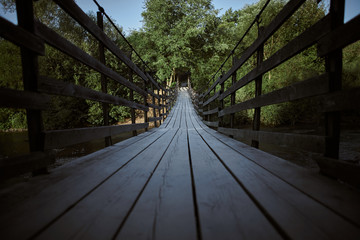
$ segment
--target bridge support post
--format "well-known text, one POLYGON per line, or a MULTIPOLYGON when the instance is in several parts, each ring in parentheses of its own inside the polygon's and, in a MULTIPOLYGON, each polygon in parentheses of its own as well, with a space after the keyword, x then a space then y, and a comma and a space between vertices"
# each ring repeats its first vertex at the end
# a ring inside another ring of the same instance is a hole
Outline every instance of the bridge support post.
MULTIPOLYGON (((153 108, 153 117, 156 118, 157 116, 156 112, 156 108, 153 108)), ((155 97, 153 95, 152 97, 152 104, 155 105, 156 105, 155 97)), ((154 94, 154 86, 151 82, 151 90, 154 94)), ((157 121, 154 121, 154 126, 157 127, 157 121)), ((160 106, 160 104, 157 105, 160 106)))
MULTIPOLYGON (((22 74, 23 78, 24 90, 27 91, 38 92, 38 55, 34 52, 24 47, 21 47, 22 74)), ((44 141, 43 124, 41 111, 39 110, 26 109, 27 120, 29 144, 30 152, 44 152, 44 141)), ((34 21, 33 6, 33 2, 28 0, 16 0, 16 6, 18 22, 19 26, 28 31, 34 33, 34 21)), ((44 167, 33 171, 33 175, 37 175, 47 173, 47 169, 48 168, 44 167)))
MULTIPOLYGON (((145 109, 144 112, 144 123, 148 123, 148 113, 145 109)), ((144 105, 148 107, 149 106, 147 100, 147 96, 149 95, 147 95, 143 97, 144 105)), ((147 83, 144 79, 144 91, 147 92, 147 83)), ((145 128, 145 131, 148 131, 148 128, 145 128)), ((143 69, 143 72, 145 72, 145 69, 143 69)))
MULTIPOLYGON (((260 121, 261 109, 262 108, 258 107, 254 109, 253 122, 253 130, 255 131, 259 131, 260 127, 260 121)), ((255 97, 257 97, 261 95, 262 89, 262 75, 261 75, 255 79, 255 97)), ((257 64, 258 66, 262 63, 263 59, 263 54, 264 46, 263 44, 258 48, 257 53, 257 64)), ((259 148, 259 141, 255 140, 252 140, 251 146, 257 148, 259 148)), ((259 38, 261 36, 263 29, 263 27, 259 27, 258 34, 259 38)))
MULTIPOLYGON (((217 126, 221 127, 224 127, 224 118, 223 116, 219 118, 219 125, 217 126)), ((220 95, 223 93, 224 93, 225 88, 224 84, 225 86, 225 82, 224 82, 221 84, 220 95)), ((224 108, 224 99, 223 99, 221 100, 220 101, 220 107, 219 111, 223 110, 224 108)), ((220 77, 221 80, 222 76, 225 74, 223 71, 220 77)))
MULTIPOLYGON (((109 126, 109 104, 105 103, 102 103, 103 114, 104 126, 109 126)), ((105 56, 104 51, 104 46, 100 40, 99 42, 99 59, 101 63, 106 64, 105 56)), ((101 89, 103 93, 107 93, 107 79, 105 75, 103 74, 101 74, 101 89)), ((97 23, 98 25, 101 29, 102 30, 104 29, 103 24, 103 17, 102 13, 98 11, 97 14, 97 23)), ((105 137, 105 145, 106 147, 112 145, 112 141, 111 136, 107 136, 109 137, 105 137)))
MULTIPOLYGON (((338 111, 334 112, 329 112, 325 113, 325 136, 326 134, 325 151, 324 156, 337 159, 339 158, 340 127, 341 119, 341 113, 338 111)), ((330 73, 329 74, 329 88, 330 92, 340 91, 342 87, 342 49, 333 52, 326 56, 325 61, 326 72, 330 73)), ((344 6, 345 4, 344 0, 331 0, 330 5, 331 28, 332 30, 343 24, 344 18, 344 6)))
MULTIPOLYGON (((234 128, 235 122, 235 113, 231 113, 233 114, 230 114, 230 128, 234 128)), ((234 91, 231 95, 231 106, 235 105, 236 99, 236 91, 234 91)), ((235 71, 232 75, 232 84, 233 86, 236 82, 236 79, 237 71, 235 71)), ((235 65, 237 59, 236 59, 235 55, 233 55, 232 64, 235 65)), ((232 135, 231 137, 233 137, 232 135)))
MULTIPOLYGON (((131 108, 131 120, 132 124, 134 124, 136 123, 136 119, 135 110, 134 108, 131 108)), ((134 82, 133 77, 133 72, 130 67, 129 70, 129 79, 132 84, 134 82)), ((134 92, 131 88, 130 91, 130 101, 134 102, 134 92)), ((133 136, 137 136, 137 130, 133 130, 132 133, 133 136)), ((133 53, 132 49, 129 54, 129 59, 132 60, 132 51, 133 53)))

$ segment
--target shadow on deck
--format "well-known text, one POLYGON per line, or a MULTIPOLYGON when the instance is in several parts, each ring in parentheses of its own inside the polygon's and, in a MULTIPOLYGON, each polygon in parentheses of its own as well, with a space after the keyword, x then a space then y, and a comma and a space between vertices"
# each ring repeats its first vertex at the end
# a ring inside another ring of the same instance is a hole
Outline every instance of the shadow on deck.
POLYGON ((187 92, 182 89, 175 106, 166 121, 159 127, 89 155, 56 169, 49 175, 36 178, 26 183, 22 183, 1 192, 1 217, 0 222, 2 239, 138 239, 360 239, 360 196, 358 192, 336 182, 312 173, 283 160, 227 137, 205 126, 195 113, 187 92))

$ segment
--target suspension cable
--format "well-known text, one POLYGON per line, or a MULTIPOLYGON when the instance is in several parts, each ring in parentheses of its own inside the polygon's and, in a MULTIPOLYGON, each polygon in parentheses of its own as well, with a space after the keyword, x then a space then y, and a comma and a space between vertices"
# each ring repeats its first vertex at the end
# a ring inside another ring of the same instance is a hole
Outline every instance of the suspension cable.
MULTIPOLYGON (((120 35, 125 41, 131 49, 141 61, 144 65, 145 66, 151 71, 149 72, 154 72, 141 57, 140 55, 130 43, 123 34, 120 30, 108 15, 105 11, 103 7, 96 1, 98 0, 93 0, 93 1, 97 6, 99 10, 102 14, 104 14, 107 19, 120 35)), ((157 75, 154 76, 158 79, 157 75)))
MULTIPOLYGON (((232 50, 231 51, 225 60, 221 65, 214 75, 213 75, 207 83, 208 86, 210 82, 213 79, 215 79, 215 77, 224 66, 228 60, 235 52, 235 51, 240 44, 248 33, 255 23, 258 23, 261 15, 271 0, 267 0, 267 1, 259 12, 255 17, 254 19, 243 35, 232 50)), ((205 87, 206 89, 206 86, 205 87)))

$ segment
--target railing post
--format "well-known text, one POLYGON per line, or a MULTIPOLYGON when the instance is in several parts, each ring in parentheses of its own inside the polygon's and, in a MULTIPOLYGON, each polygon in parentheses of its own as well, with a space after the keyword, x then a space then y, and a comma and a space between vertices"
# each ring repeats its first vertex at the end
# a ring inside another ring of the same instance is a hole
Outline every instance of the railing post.
MULTIPOLYGON (((153 114, 154 118, 158 117, 156 115, 156 108, 153 108, 153 114)), ((152 97, 152 104, 155 105, 156 105, 155 97, 153 95, 152 97)), ((154 94, 154 86, 151 82, 151 90, 154 94)), ((157 121, 154 121, 154 126, 157 127, 157 121)), ((160 104, 159 105, 160 107, 160 104)))
MULTIPOLYGON (((25 48, 26 47, 21 47, 22 74, 23 78, 24 90, 29 91, 37 92, 38 88, 38 55, 34 52, 25 48)), ((30 152, 44 152, 44 141, 43 124, 41 112, 40 110, 36 110, 26 109, 27 120, 29 144, 30 152)), ((18 22, 18 25, 29 32, 34 33, 34 25, 33 2, 30 0, 16 0, 16 6, 18 22)), ((33 171, 33 175, 47 173, 47 167, 33 171)))
MULTIPOLYGON (((338 111, 334 112, 329 112, 325 113, 325 136, 326 134, 325 151, 324 156, 337 159, 339 158, 340 127, 341 115, 342 114, 338 111)), ((329 88, 330 92, 340 91, 342 87, 342 49, 333 52, 326 56, 325 61, 326 72, 330 73, 329 74, 329 88)), ((343 24, 344 18, 344 0, 331 0, 330 5, 331 28, 332 30, 343 24)))
MULTIPOLYGON (((146 110, 144 110, 144 123, 148 123, 148 114, 146 110)), ((146 96, 143 96, 144 105, 147 106, 148 106, 147 98, 147 94, 146 96)), ((147 83, 144 79, 143 85, 144 83, 143 87, 144 85, 144 91, 147 92, 147 83)), ((148 131, 148 128, 145 128, 145 131, 148 131)), ((143 69, 144 74, 145 73, 145 69, 143 69)))
MULTIPOLYGON (((109 126, 109 104, 106 103, 102 103, 103 114, 104 126, 109 126)), ((104 46, 100 40, 99 43, 99 47, 98 45, 99 51, 99 59, 101 63, 106 64, 105 56, 104 51, 104 46)), ((101 74, 101 89, 103 93, 107 93, 107 79, 105 75, 103 74, 101 74)), ((103 30, 104 29, 103 24, 103 17, 102 13, 98 11, 97 14, 97 23, 101 30, 103 30)), ((105 145, 106 147, 112 145, 112 141, 111 136, 107 136, 109 137, 105 137, 105 145)))
MULTIPOLYGON (((136 119, 135 110, 134 108, 131 108, 131 120, 132 124, 134 124, 136 123, 136 119)), ((129 79, 132 84, 134 82, 133 77, 133 71, 130 67, 129 70, 129 79)), ((130 101, 134 102, 134 92, 131 88, 130 91, 130 101)), ((133 136, 137 136, 137 130, 133 130, 132 133, 133 136)), ((129 55, 129 59, 132 60, 132 53, 133 51, 131 50, 129 55)))
MULTIPOLYGON (((230 114, 230 128, 234 128, 235 122, 235 113, 231 113, 233 114, 230 114)), ((236 97, 236 91, 234 91, 231 95, 231 103, 230 101, 231 106, 235 105, 236 97)), ((233 86, 236 82, 236 77, 237 71, 235 71, 232 75, 232 84, 233 86)), ((237 59, 236 59, 235 55, 233 55, 232 64, 235 65, 237 59)))
MULTIPOLYGON (((253 124, 253 130, 255 131, 259 131, 260 127, 260 119, 261 109, 262 108, 258 107, 254 109, 253 124)), ((261 75, 255 79, 255 97, 257 97, 261 95, 262 87, 262 75, 261 75)), ((263 54, 264 46, 263 44, 258 48, 257 53, 257 66, 259 66, 263 61, 263 54)), ((257 148, 259 147, 259 141, 253 140, 252 141, 251 146, 257 148)), ((263 27, 259 27, 258 34, 259 38, 261 36, 263 29, 263 27)))
MULTIPOLYGON (((224 127, 224 118, 223 116, 219 118, 219 127, 224 127)), ((223 99, 221 100, 220 101, 220 105, 219 109, 220 107, 219 111, 223 110, 224 108, 224 99, 223 99)), ((220 95, 223 93, 224 93, 225 87, 224 88, 225 82, 225 81, 221 84, 220 95)), ((222 75, 223 77, 225 73, 223 71, 220 77, 221 80, 222 77, 222 75)))

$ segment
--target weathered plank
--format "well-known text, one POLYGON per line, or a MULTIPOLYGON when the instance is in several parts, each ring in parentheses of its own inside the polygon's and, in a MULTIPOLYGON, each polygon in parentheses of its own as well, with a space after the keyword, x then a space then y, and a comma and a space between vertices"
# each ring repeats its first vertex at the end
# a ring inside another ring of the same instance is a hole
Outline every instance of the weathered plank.
POLYGON ((192 194, 192 188, 186 131, 179 131, 163 158, 129 216, 115 239, 197 239, 196 221, 194 211, 194 202, 192 194))
POLYGON ((159 109, 161 109, 161 107, 157 105, 149 103, 148 102, 148 106, 152 108, 159 109))
MULTIPOLYGON (((315 43, 323 36, 330 31, 331 20, 329 16, 325 16, 315 24, 291 41, 262 63, 229 88, 219 97, 220 100, 224 98, 243 86, 244 86, 259 76, 276 67, 290 58, 294 56, 303 50, 315 43)), ((261 37, 264 35, 262 33, 261 37)))
MULTIPOLYGON (((203 112, 203 114, 204 115, 210 115, 216 113, 220 112, 219 111, 219 107, 217 107, 213 109, 208 111, 203 112)), ((199 112, 202 112, 202 111, 199 110, 199 112)))
POLYGON ((287 183, 276 177, 265 169, 250 161, 254 158, 247 159, 225 144, 220 144, 217 139, 213 137, 201 128, 196 129, 207 144, 218 156, 228 170, 229 170, 252 199, 264 212, 268 213, 272 222, 280 232, 283 237, 303 239, 335 238, 340 238, 344 235, 351 239, 357 239, 360 235, 360 229, 347 221, 310 197, 304 194, 287 183))
POLYGON ((4 38, 21 47, 24 47, 30 50, 35 52, 40 55, 45 55, 45 48, 43 40, 31 33, 18 26, 15 25, 9 21, 4 18, 0 16, 0 36, 4 38))
POLYGON ((204 94, 201 94, 201 98, 208 95, 214 88, 216 88, 217 85, 220 81, 220 76, 210 87, 204 94))
POLYGON ((33 153, 26 155, 12 158, 8 158, 0 159, 0 180, 2 180, 22 174, 30 172, 47 167, 50 164, 54 162, 54 158, 46 153, 40 152, 33 152, 33 153))
POLYGON ((218 92, 215 93, 215 94, 202 104, 202 108, 203 107, 209 104, 218 98, 220 94, 219 90, 218 92))
MULTIPOLYGON (((119 227, 122 226, 128 215, 147 185, 158 165, 163 158, 164 154, 171 143, 177 131, 171 130, 162 135, 159 139, 151 144, 151 148, 146 148, 122 167, 108 177, 108 179, 92 191, 86 198, 79 202, 59 219, 36 238, 41 239, 48 239, 56 235, 60 239, 67 239, 75 237, 85 239, 90 237, 94 239, 110 239, 114 237, 117 232, 119 227)), ((118 153, 120 157, 128 152, 125 150, 118 153)))
POLYGON ((0 88, 0 107, 13 108, 21 108, 41 110, 48 109, 50 105, 50 97, 45 95, 34 92, 26 91, 14 90, 12 89, 0 88))
POLYGON ((205 125, 212 127, 218 127, 219 126, 219 122, 217 121, 213 122, 209 121, 203 121, 205 125))
POLYGON ((322 57, 331 52, 335 50, 343 48, 348 45, 360 39, 360 32, 356 30, 360 24, 360 15, 359 15, 353 19, 345 24, 337 28, 319 40, 318 45, 318 56, 322 57))
POLYGON ((205 143, 196 131, 192 123, 187 117, 189 129, 188 132, 188 138, 190 149, 191 164, 198 211, 201 230, 201 235, 203 239, 239 239, 240 235, 242 239, 281 239, 281 237, 268 220, 258 208, 247 194, 220 162, 216 156, 205 143))
POLYGON ((45 25, 37 21, 35 23, 35 31, 37 35, 43 39, 50 45, 69 55, 70 56, 88 66, 112 79, 129 88, 144 96, 147 96, 147 92, 146 92, 117 73, 106 66, 98 60, 94 58, 67 40, 45 25))
POLYGON ((223 128, 219 127, 217 130, 221 133, 243 139, 249 140, 253 140, 257 141, 261 143, 267 143, 275 145, 285 146, 298 148, 313 152, 323 153, 325 148, 325 136, 310 135, 300 134, 282 133, 276 132, 256 131, 243 129, 239 129, 223 128))
POLYGON ((78 160, 59 169, 48 176, 41 178, 37 181, 34 181, 31 191, 21 185, 12 192, 7 191, 1 194, 0 216, 0 228, 3 236, 7 239, 26 239, 39 233, 50 223, 69 210, 69 206, 73 206, 94 190, 116 172, 120 170, 127 162, 135 157, 165 133, 163 132, 153 132, 149 131, 79 159, 78 160), (9 202, 7 199, 11 195, 18 196, 20 193, 26 192, 24 203, 23 198, 15 197, 17 201, 14 206, 14 201, 9 202), (120 159, 117 153, 122 151, 120 159), (11 205, 11 211, 8 210, 11 205))
POLYGON ((245 144, 228 137, 214 130, 207 128, 199 119, 198 121, 204 130, 233 149, 246 157, 289 184, 317 200, 333 211, 342 216, 346 219, 350 219, 360 227, 360 207, 358 203, 360 200, 360 196, 356 190, 347 187, 336 182, 297 166, 289 162, 267 153, 253 148, 245 144))
POLYGON ((359 104, 355 104, 353 103, 358 103, 360 99, 360 89, 358 86, 357 88, 349 89, 341 91, 337 91, 326 95, 320 96, 317 99, 318 103, 318 110, 321 112, 346 111, 347 110, 359 110, 360 106, 359 104))
POLYGON ((84 13, 74 1, 70 0, 55 0, 56 3, 81 25, 87 30, 96 38, 100 41, 116 56, 129 67, 139 76, 144 80, 148 82, 148 79, 144 73, 137 67, 135 63, 130 60, 110 38, 106 36, 106 35, 95 23, 91 18, 84 13))
POLYGON ((85 128, 69 129, 65 130, 61 130, 45 131, 45 149, 50 149, 61 148, 72 145, 96 139, 105 137, 112 136, 125 132, 147 128, 149 124, 147 123, 140 123, 136 124, 131 124, 112 126, 108 126, 85 128))
POLYGON ((328 74, 323 74, 309 79, 283 88, 263 95, 258 96, 255 98, 233 105, 224 109, 219 112, 219 117, 222 116, 238 112, 244 110, 259 107, 275 104, 306 98, 318 95, 327 93, 329 90, 328 78, 328 74))
POLYGON ((96 101, 110 104, 126 106, 132 108, 148 111, 148 107, 125 99, 123 98, 104 93, 100 92, 84 87, 70 83, 65 82, 56 80, 49 77, 41 76, 39 79, 39 91, 44 93, 60 95, 64 96, 68 96, 96 101))
POLYGON ((148 120, 150 122, 159 121, 163 119, 163 117, 149 117, 148 120))

